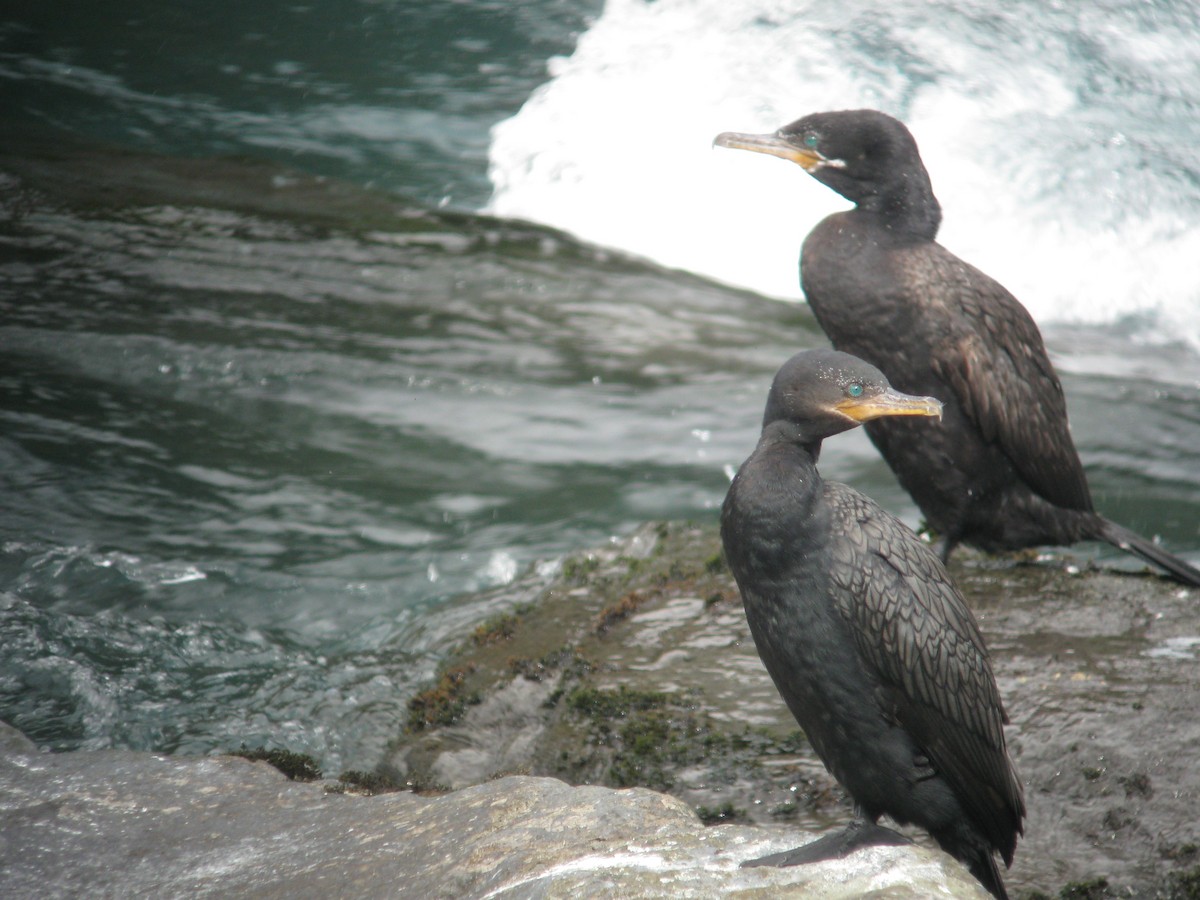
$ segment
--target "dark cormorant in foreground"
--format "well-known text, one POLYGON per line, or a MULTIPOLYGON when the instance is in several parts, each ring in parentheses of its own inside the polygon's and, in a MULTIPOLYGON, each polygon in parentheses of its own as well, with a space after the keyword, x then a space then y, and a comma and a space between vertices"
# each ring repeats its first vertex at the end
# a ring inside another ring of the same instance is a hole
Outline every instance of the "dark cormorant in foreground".
POLYGON ((907 420, 884 419, 867 425, 868 434, 942 541, 944 562, 960 541, 993 552, 1098 539, 1145 558, 1189 585, 1200 585, 1200 571, 1144 538, 1096 513, 1083 469, 1068 429, 1065 398, 1037 326, 1024 307, 1001 285, 934 241, 942 215, 913 137, 900 121, 872 109, 811 114, 769 135, 723 133, 714 140, 719 146, 756 151, 795 161, 819 181, 857 205, 854 209, 827 216, 805 239, 801 255, 801 283, 809 306, 835 347, 878 365, 897 390, 938 397, 944 404, 943 427, 931 430, 907 420))
POLYGON ((879 369, 833 349, 798 353, 781 368, 771 388, 758 447, 738 471, 722 508, 721 532, 726 555, 740 589, 755 645, 772 679, 821 760, 854 799, 856 819, 843 831, 788 852, 767 856, 743 865, 791 865, 842 856, 864 845, 908 842, 900 834, 876 824, 881 815, 923 827, 997 897, 1006 896, 993 851, 1010 864, 1025 813, 1023 792, 1006 749, 1003 727, 1007 720, 977 623, 934 552, 889 512, 844 484, 822 481, 815 466, 823 439, 880 416, 938 416, 939 401, 894 392, 879 369))

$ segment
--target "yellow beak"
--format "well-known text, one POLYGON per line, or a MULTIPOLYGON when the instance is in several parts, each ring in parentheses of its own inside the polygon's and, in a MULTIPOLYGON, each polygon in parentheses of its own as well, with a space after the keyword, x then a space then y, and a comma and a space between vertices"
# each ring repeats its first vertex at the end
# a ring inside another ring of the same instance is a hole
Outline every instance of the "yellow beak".
POLYGON ((868 397, 846 398, 834 405, 837 410, 857 422, 864 422, 884 416, 924 416, 941 418, 943 403, 932 397, 923 397, 904 394, 894 390, 868 397))
POLYGON ((779 157, 796 163, 810 173, 825 165, 837 165, 839 161, 831 161, 814 149, 798 146, 787 139, 776 134, 750 134, 731 132, 723 132, 714 139, 714 145, 734 149, 743 149, 779 157))

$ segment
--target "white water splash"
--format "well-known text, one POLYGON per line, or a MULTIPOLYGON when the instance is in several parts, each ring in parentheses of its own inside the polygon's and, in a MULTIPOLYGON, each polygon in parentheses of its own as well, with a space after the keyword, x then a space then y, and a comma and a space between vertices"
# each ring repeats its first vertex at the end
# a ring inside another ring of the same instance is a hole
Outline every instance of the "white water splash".
POLYGON ((516 577, 518 570, 518 562, 513 555, 505 551, 494 551, 489 558, 486 570, 486 577, 491 584, 497 586, 510 584, 516 577))
POLYGON ((761 0, 611 0, 569 59, 552 60, 550 81, 533 94, 517 115, 495 127, 490 155, 491 213, 550 224, 588 240, 782 298, 800 298, 796 264, 800 240, 819 219, 847 203, 787 162, 710 146, 720 130, 770 131, 812 110, 871 106, 901 117, 915 133, 945 212, 941 242, 1006 284, 1039 320, 1099 323, 1133 320, 1144 338, 1200 342, 1200 88, 1200 44, 1193 40, 1196 10, 1150 11, 1130 0, 1121 8, 1074 12, 1023 1, 1001 9, 989 3, 892 4, 871 0, 829 5, 761 0))

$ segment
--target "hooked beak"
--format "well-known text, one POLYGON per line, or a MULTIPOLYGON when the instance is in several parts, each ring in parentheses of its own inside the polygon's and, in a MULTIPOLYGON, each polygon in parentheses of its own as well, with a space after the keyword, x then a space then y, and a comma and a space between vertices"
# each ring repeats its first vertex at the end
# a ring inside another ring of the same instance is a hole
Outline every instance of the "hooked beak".
POLYGON ((843 168, 845 164, 842 160, 828 158, 815 149, 799 146, 780 134, 751 134, 731 132, 725 132, 718 135, 713 142, 715 146, 753 151, 779 157, 798 164, 810 174, 823 167, 843 168))
POLYGON ((910 395, 890 389, 884 393, 866 397, 846 398, 834 405, 837 410, 856 422, 861 423, 884 416, 926 416, 941 419, 943 404, 935 398, 910 395))

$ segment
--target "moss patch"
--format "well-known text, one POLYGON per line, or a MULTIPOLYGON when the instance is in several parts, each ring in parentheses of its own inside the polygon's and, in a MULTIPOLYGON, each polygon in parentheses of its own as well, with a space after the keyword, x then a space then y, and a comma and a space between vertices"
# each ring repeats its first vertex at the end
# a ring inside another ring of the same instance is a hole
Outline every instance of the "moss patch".
POLYGON ((745 819, 745 811, 737 808, 730 801, 716 806, 699 806, 696 810, 697 815, 705 825, 727 824, 745 819))
POLYGON ((563 731, 573 737, 564 740, 551 775, 576 783, 600 783, 618 787, 641 786, 668 792, 677 785, 678 775, 684 769, 703 769, 706 784, 729 784, 760 768, 762 759, 794 752, 807 744, 799 730, 782 738, 752 728, 731 734, 698 709, 695 699, 682 694, 620 687, 605 690, 581 685, 568 693, 562 704, 574 723, 564 723, 563 731))
POLYGON ((237 751, 233 751, 231 755, 255 761, 262 761, 266 762, 281 772, 291 780, 303 782, 316 781, 322 779, 322 772, 314 759, 309 755, 281 749, 268 749, 262 746, 252 749, 243 744, 237 751))
POLYGON ((601 558, 594 554, 586 554, 586 555, 569 558, 563 562, 561 573, 564 580, 577 583, 585 581, 587 577, 598 570, 601 565, 601 558))
POLYGON ((1168 900, 1200 900, 1200 867, 1183 872, 1171 873, 1168 880, 1168 886, 1166 894, 1168 900))
POLYGON ((494 617, 475 628, 472 634, 472 641, 476 646, 480 646, 504 641, 512 638, 516 632, 520 617, 511 613, 505 613, 494 617))
POLYGON ((625 594, 615 603, 607 606, 602 609, 595 622, 593 629, 597 634, 604 634, 615 624, 631 615, 649 599, 646 593, 635 590, 625 594))
POLYGON ((671 700, 671 696, 664 692, 637 690, 620 685, 616 690, 580 687, 572 691, 568 696, 566 702, 569 709, 596 719, 609 719, 626 718, 638 712, 662 708, 671 700))
POLYGON ((469 703, 477 701, 477 696, 467 689, 467 678, 476 668, 470 663, 451 667, 443 671, 434 686, 415 695, 408 703, 408 727, 411 732, 420 731, 430 726, 452 724, 460 719, 469 703))
POLYGON ((1085 881, 1071 883, 1063 887, 1059 895, 1062 900, 1103 900, 1113 896, 1109 889, 1109 884, 1106 878, 1102 877, 1085 881))
POLYGON ((354 793, 369 795, 397 792, 408 789, 408 786, 397 781, 389 775, 379 772, 366 772, 358 770, 348 770, 338 775, 337 785, 330 788, 331 792, 354 793))

